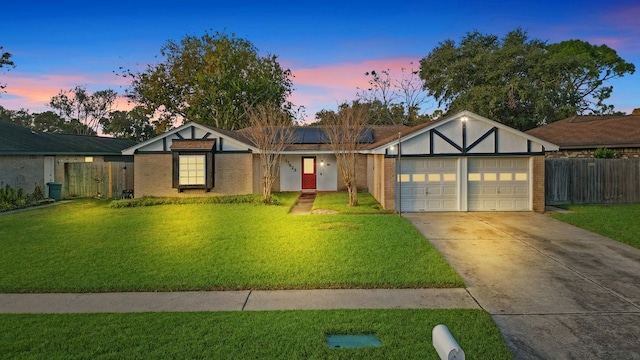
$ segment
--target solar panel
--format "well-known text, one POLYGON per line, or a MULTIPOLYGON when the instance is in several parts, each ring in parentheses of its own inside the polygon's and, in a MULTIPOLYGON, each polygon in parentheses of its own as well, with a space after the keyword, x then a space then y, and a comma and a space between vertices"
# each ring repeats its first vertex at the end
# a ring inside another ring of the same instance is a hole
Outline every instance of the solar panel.
MULTIPOLYGON (((319 127, 296 127, 294 130, 294 135, 293 144, 324 144, 328 143, 328 138, 324 131, 324 129, 319 127)), ((374 143, 374 138, 372 129, 365 129, 362 135, 360 143, 374 143)))

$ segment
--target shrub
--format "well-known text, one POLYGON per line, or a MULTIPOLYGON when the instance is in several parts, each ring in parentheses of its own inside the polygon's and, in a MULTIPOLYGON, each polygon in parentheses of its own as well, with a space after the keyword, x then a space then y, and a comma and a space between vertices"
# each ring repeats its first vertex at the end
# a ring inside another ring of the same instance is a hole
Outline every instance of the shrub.
POLYGON ((33 193, 28 196, 29 199, 34 202, 37 202, 45 199, 44 195, 40 186, 36 185, 33 193))
POLYGON ((0 211, 5 211, 33 206, 38 204, 44 200, 44 196, 40 187, 36 185, 33 193, 25 195, 22 187, 16 190, 7 184, 4 188, 0 188, 0 211))
POLYGON ((593 154, 594 158, 607 159, 615 159, 620 158, 620 153, 611 149, 605 148, 599 148, 595 150, 593 154))
MULTIPOLYGON (((232 195, 224 196, 202 197, 183 198, 173 197, 152 197, 146 196, 141 198, 117 200, 112 201, 109 205, 112 208, 121 208, 147 206, 182 204, 263 204, 263 199, 261 195, 257 194, 249 194, 245 195, 232 195)), ((280 205, 280 202, 276 196, 272 196, 272 205, 280 205)))

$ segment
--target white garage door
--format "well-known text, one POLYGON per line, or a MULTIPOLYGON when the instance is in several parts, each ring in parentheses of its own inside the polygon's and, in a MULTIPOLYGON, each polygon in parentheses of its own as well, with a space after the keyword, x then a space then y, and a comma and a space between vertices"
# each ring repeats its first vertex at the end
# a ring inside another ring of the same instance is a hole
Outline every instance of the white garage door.
POLYGON ((458 208, 458 195, 457 160, 453 158, 439 159, 410 158, 401 160, 401 172, 398 176, 399 185, 401 189, 401 211, 413 212, 428 211, 456 211, 458 208))
POLYGON ((469 211, 530 211, 529 184, 529 158, 503 158, 497 157, 495 158, 468 158, 468 201, 467 205, 469 211))

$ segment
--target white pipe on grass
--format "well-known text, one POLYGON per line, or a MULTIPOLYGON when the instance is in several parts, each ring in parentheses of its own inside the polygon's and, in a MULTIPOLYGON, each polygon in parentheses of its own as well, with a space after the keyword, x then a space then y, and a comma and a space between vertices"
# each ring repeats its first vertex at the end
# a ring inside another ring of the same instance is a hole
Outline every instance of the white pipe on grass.
POLYGON ((465 356, 464 352, 459 345, 446 326, 441 324, 435 326, 432 332, 432 342, 441 360, 464 360, 465 356))

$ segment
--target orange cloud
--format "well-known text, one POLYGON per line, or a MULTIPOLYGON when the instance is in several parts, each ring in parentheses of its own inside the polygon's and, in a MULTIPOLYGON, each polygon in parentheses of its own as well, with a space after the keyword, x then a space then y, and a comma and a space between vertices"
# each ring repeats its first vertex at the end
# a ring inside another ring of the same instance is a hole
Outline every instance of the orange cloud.
MULTIPOLYGON (((53 96, 57 95, 62 91, 66 91, 74 88, 77 86, 84 86, 90 91, 95 91, 107 89, 112 89, 121 93, 121 87, 128 85, 128 80, 113 76, 105 76, 97 74, 51 75, 53 74, 31 75, 13 71, 4 74, 1 81, 6 84, 6 93, 0 97, 0 104, 7 109, 14 110, 24 108, 34 112, 41 112, 51 110, 47 105, 53 96)), ((124 98, 117 98, 116 105, 118 110, 129 110, 131 107, 124 98)))

